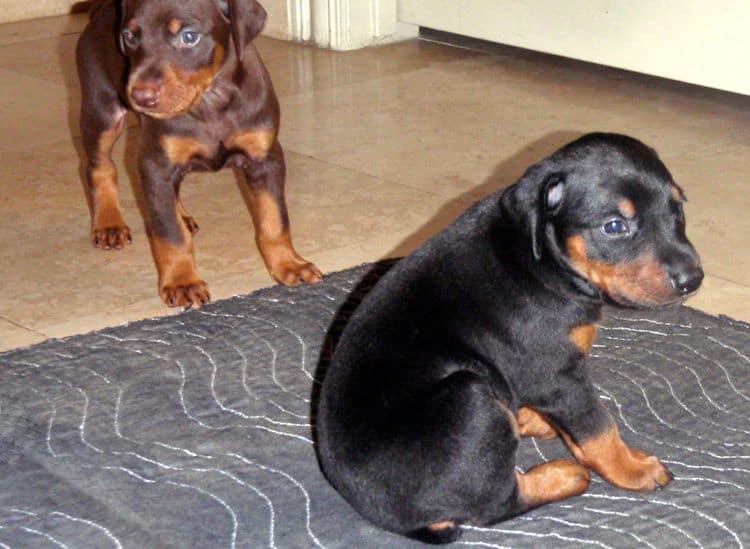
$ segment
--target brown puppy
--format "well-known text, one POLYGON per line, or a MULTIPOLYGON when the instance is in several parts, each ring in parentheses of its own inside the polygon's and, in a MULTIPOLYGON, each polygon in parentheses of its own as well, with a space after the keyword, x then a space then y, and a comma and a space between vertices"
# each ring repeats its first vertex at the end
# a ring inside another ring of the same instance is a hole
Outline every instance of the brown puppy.
POLYGON ((249 186, 256 241, 270 274, 279 282, 289 285, 317 281, 323 276, 316 266, 302 258, 293 248, 284 193, 285 164, 282 149, 277 138, 280 117, 278 101, 269 76, 252 42, 264 25, 266 12, 256 0, 108 0, 97 6, 78 43, 76 54, 82 90, 81 133, 87 160, 86 173, 92 212, 92 243, 102 249, 121 248, 132 240, 120 208, 115 167, 111 159, 111 149, 124 128, 125 113, 130 109, 138 113, 141 129, 139 167, 147 212, 146 226, 159 278, 159 294, 168 306, 202 305, 210 299, 208 288, 195 269, 192 236, 199 227, 179 201, 180 183, 190 170, 215 171, 227 166, 241 169, 249 186))

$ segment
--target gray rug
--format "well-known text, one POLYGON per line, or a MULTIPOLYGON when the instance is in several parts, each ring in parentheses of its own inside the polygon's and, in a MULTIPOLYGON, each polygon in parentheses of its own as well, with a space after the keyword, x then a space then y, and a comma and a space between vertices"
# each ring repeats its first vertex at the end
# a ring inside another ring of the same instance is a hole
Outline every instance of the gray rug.
MULTIPOLYGON (((418 544, 378 530, 359 518, 322 478, 315 457, 310 419, 316 373, 320 376, 337 331, 369 283, 385 268, 378 267, 360 284, 368 266, 331 275, 320 285, 294 290, 275 287, 168 318, 146 321, 0 355, 0 547, 324 547, 412 547, 418 544)), ((617 490, 596 479, 587 495, 543 508, 495 527, 466 529, 460 544, 482 547, 742 547, 750 542, 750 326, 681 307, 655 312, 609 310, 591 364, 596 385, 628 443, 658 454, 677 477, 666 490, 644 495, 617 490)), ((519 464, 524 467, 568 454, 560 442, 524 441, 519 464)))

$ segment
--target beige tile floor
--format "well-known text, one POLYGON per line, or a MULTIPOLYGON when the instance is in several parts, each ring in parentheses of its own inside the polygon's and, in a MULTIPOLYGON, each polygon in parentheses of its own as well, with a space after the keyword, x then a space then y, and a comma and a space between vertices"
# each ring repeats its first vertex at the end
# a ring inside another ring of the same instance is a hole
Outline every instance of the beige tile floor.
MULTIPOLYGON (((702 255, 708 275, 703 289, 689 304, 706 311, 750 321, 750 191, 750 98, 503 47, 459 48, 422 40, 342 54, 262 38, 257 43, 272 75, 282 106, 282 139, 288 159, 288 199, 297 249, 328 272, 380 258, 407 253, 479 197, 514 181, 525 167, 584 131, 603 130, 630 133, 655 146, 688 194, 688 232, 702 255)), ((86 19, 77 15, 0 26, 0 280, 0 351, 147 317, 176 313, 161 305, 156 293, 156 276, 139 212, 126 174, 133 173, 137 129, 133 125, 114 151, 120 170, 123 203, 135 243, 123 251, 101 252, 89 246, 88 213, 79 177, 78 91, 73 56, 75 40, 86 19)), ((272 284, 254 247, 251 221, 231 173, 191 175, 183 191, 184 202, 202 226, 196 242, 198 265, 216 300, 272 284)))

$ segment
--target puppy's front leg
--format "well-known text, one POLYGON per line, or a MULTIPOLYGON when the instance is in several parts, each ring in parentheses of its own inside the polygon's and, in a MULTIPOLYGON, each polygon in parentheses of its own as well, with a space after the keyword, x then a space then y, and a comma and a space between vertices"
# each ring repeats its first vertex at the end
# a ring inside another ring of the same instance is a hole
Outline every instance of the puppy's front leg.
POLYGON ((306 282, 318 282, 323 276, 320 270, 312 263, 301 257, 293 247, 284 192, 285 166, 282 149, 277 140, 262 159, 248 155, 250 159, 244 170, 246 181, 249 186, 250 206, 256 233, 256 242, 269 272, 280 283, 293 286, 306 282))
POLYGON ((612 421, 603 431, 589 436, 577 442, 569 435, 562 430, 561 436, 573 454, 580 463, 595 471, 603 478, 615 486, 631 490, 642 491, 650 491, 667 485, 673 478, 671 473, 656 456, 650 455, 641 450, 630 448, 621 438, 616 424, 612 421))
POLYGON ((183 176, 181 169, 169 162, 165 154, 148 139, 144 139, 140 157, 139 167, 147 210, 147 225, 149 239, 159 278, 159 292, 164 303, 171 307, 179 306, 188 308, 194 305, 201 306, 211 299, 206 283, 198 276, 195 266, 193 251, 193 239, 190 228, 186 224, 183 216, 178 215, 178 201, 176 190, 183 176))
POLYGON ((594 387, 588 382, 582 383, 579 378, 577 382, 571 383, 556 394, 564 394, 553 407, 547 411, 560 435, 579 463, 589 468, 613 485, 630 490, 649 491, 662 487, 669 483, 673 477, 670 471, 661 463, 659 459, 640 450, 631 448, 621 438, 618 427, 608 412, 598 400, 594 387))

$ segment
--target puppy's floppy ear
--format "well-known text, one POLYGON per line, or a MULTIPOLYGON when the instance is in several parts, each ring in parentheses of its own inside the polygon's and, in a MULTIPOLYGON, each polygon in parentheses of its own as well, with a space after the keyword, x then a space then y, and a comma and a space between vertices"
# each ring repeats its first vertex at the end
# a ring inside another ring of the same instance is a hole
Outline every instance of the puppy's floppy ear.
POLYGON ((255 0, 217 0, 218 6, 222 13, 229 21, 236 53, 238 60, 242 60, 242 52, 247 44, 261 32, 265 24, 267 14, 264 8, 255 0))
POLYGON ((127 8, 127 0, 121 0, 119 3, 119 11, 117 12, 118 18, 117 36, 119 49, 123 55, 127 55, 127 50, 125 46, 123 37, 122 32, 124 26, 126 22, 127 8))
POLYGON ((547 223, 548 219, 556 214, 559 209, 562 202, 565 180, 564 174, 554 173, 545 178, 540 187, 534 211, 530 212, 530 225, 533 256, 537 261, 541 259, 543 252, 543 244, 545 237, 547 223))

